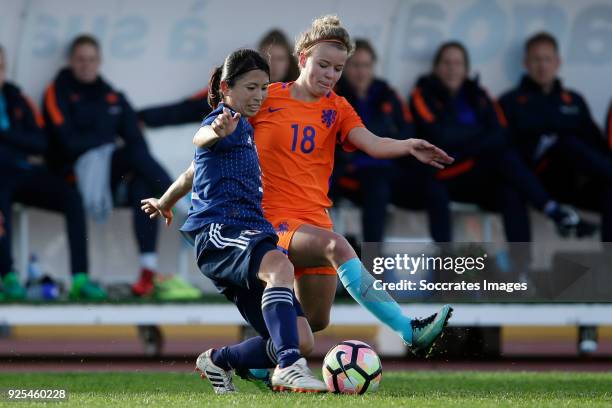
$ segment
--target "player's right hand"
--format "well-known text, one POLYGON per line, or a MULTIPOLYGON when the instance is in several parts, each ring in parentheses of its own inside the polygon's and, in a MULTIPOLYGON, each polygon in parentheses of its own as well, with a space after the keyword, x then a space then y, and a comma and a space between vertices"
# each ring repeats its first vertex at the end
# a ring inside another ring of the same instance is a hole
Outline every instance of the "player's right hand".
POLYGON ((150 198, 141 200, 141 208, 152 220, 158 216, 162 216, 165 220, 166 225, 168 226, 172 223, 173 215, 171 209, 165 209, 159 204, 159 200, 155 198, 150 198))
POLYGON ((223 138, 233 133, 237 126, 241 116, 240 113, 237 112, 232 116, 230 109, 224 108, 222 114, 218 115, 212 123, 211 127, 219 137, 219 138, 223 138))

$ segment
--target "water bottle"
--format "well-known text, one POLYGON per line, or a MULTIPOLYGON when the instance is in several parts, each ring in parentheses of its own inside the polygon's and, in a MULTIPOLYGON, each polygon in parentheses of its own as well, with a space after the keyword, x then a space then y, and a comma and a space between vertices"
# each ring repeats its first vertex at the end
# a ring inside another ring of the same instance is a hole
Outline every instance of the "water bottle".
POLYGON ((31 254, 29 260, 27 271, 27 281, 26 285, 27 291, 27 298, 30 300, 43 300, 43 294, 42 287, 39 283, 42 273, 38 259, 35 254, 31 254))
POLYGON ((56 283, 48 276, 44 276, 36 255, 31 254, 27 272, 28 279, 27 284, 27 297, 31 300, 56 300, 59 296, 59 289, 56 283))
POLYGON ((44 300, 54 300, 58 299, 60 294, 58 285, 50 277, 46 276, 42 279, 40 286, 41 286, 42 298, 44 300))
POLYGON ((35 254, 31 254, 28 266, 27 274, 28 282, 30 283, 34 283, 41 279, 43 274, 39 263, 38 258, 35 254))

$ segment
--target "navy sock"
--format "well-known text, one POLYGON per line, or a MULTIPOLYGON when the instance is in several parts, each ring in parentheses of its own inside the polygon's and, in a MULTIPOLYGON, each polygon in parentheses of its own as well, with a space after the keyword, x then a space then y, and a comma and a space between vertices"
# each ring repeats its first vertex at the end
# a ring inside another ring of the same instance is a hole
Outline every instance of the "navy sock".
POLYGON ((246 340, 241 343, 235 345, 223 347, 213 352, 211 358, 214 364, 226 370, 241 368, 273 368, 275 365, 275 361, 270 359, 268 355, 268 341, 263 339, 260 335, 246 340))
POLYGON ((274 345, 279 366, 283 368, 291 365, 301 357, 299 350, 299 342, 296 311, 294 305, 293 292, 290 288, 274 287, 264 290, 262 298, 262 310, 264 319, 274 345))

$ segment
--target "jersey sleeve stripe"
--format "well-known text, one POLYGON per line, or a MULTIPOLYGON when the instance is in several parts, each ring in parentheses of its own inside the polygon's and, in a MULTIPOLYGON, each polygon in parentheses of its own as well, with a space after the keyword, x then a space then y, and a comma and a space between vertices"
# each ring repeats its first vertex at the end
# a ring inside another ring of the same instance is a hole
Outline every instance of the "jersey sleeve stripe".
POLYGON ((44 127, 44 120, 40 112, 37 107, 34 103, 28 96, 24 95, 23 94, 24 99, 28 105, 31 110, 37 125, 40 129, 44 127))
POLYGON ((492 100, 493 106, 497 115, 498 120, 501 126, 505 128, 508 127, 508 122, 506 117, 498 102, 496 100, 492 100))
POLYGON ((195 100, 206 99, 208 96, 208 89, 207 87, 201 90, 189 97, 189 100, 195 100))
POLYGON ((62 125, 64 122, 64 118, 58 105, 56 94, 55 85, 51 84, 47 89, 45 97, 45 105, 53 123, 58 126, 62 125))
POLYGON ((420 89, 418 87, 413 90, 412 96, 415 108, 420 117, 427 122, 430 123, 434 122, 435 118, 434 114, 431 112, 424 99, 420 89))
POLYGON ((439 171, 436 175, 437 180, 442 180, 454 178, 462 174, 467 172, 472 169, 475 165, 475 161, 472 159, 468 159, 468 160, 458 163, 439 171))

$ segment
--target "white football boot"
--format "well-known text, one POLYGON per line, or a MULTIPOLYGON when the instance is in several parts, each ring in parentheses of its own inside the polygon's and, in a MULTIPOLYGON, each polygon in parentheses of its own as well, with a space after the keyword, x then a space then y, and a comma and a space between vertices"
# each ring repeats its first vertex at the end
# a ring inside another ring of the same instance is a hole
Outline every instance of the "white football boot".
POLYGON ((327 392, 327 387, 323 382, 314 376, 314 375, 308 367, 305 358, 302 357, 290 366, 284 368, 276 367, 272 376, 272 389, 275 391, 286 391, 306 393, 312 392, 314 393, 323 392, 327 392))
POLYGON ((213 349, 210 349, 199 355, 196 361, 196 369, 200 374, 201 378, 207 378, 210 382, 216 394, 223 394, 236 392, 232 379, 234 372, 233 370, 226 370, 214 364, 211 357, 213 349))

